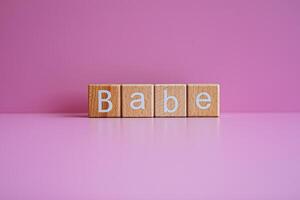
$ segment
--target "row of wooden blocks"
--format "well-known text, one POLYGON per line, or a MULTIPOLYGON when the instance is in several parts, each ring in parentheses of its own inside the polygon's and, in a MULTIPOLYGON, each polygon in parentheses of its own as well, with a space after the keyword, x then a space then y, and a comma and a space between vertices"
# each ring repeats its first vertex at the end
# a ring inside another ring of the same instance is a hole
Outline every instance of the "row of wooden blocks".
POLYGON ((90 84, 88 87, 89 117, 218 117, 220 113, 220 90, 218 84, 136 84, 90 84))

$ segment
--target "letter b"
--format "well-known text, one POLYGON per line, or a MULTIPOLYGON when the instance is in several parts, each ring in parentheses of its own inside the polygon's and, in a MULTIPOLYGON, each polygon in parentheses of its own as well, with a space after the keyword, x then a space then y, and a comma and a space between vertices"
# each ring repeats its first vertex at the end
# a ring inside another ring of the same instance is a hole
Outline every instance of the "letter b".
POLYGON ((111 98, 111 92, 107 90, 99 90, 98 93, 98 112, 102 112, 106 113, 111 111, 112 109, 112 103, 109 99, 111 98), (104 109, 103 108, 103 102, 106 102, 108 104, 108 108, 104 109), (103 92, 105 94, 106 94, 107 97, 104 100, 102 97, 103 92))
POLYGON ((168 96, 167 91, 168 90, 164 90, 164 112, 172 113, 175 112, 178 108, 178 101, 176 97, 174 96, 168 96), (168 102, 169 100, 173 100, 174 101, 174 105, 173 109, 170 110, 168 107, 168 102))

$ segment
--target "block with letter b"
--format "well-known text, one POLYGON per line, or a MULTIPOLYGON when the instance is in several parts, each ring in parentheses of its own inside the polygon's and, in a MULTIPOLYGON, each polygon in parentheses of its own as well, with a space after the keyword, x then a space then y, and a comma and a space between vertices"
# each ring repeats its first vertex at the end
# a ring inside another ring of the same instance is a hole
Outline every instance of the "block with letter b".
POLYGON ((186 115, 186 85, 184 84, 158 84, 156 85, 155 86, 155 117, 185 117, 186 115))
POLYGON ((154 85, 152 84, 123 84, 122 87, 122 117, 153 117, 154 115, 154 85))
POLYGON ((187 87, 188 93, 188 117, 218 117, 220 114, 220 91, 219 84, 188 84, 188 89, 187 87))
POLYGON ((88 89, 88 95, 89 111, 88 116, 91 117, 121 117, 121 85, 115 84, 89 84, 88 89))

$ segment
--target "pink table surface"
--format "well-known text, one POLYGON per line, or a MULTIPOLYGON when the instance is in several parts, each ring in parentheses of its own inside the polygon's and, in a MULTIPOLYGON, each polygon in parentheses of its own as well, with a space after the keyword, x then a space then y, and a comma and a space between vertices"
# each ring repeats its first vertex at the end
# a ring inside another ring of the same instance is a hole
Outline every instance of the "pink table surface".
POLYGON ((84 114, 0 114, 0 199, 181 199, 300 199, 300 114, 295 113, 271 114, 223 113, 220 118, 187 118, 109 119, 87 119, 84 114))

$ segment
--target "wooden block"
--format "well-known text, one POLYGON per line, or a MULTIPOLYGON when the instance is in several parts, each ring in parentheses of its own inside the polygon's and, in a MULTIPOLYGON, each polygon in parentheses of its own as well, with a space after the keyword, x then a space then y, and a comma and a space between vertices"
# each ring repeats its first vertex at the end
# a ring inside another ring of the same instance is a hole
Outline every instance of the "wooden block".
POLYGON ((87 115, 90 117, 99 117, 103 118, 108 117, 121 117, 121 85, 115 84, 90 84, 88 87, 89 114, 87 115))
POLYGON ((154 85, 150 84, 123 84, 122 87, 122 117, 153 117, 154 115, 154 85))
POLYGON ((220 115, 219 96, 219 85, 217 84, 188 84, 188 117, 216 117, 220 115))
POLYGON ((158 84, 156 85, 155 86, 155 117, 185 117, 186 115, 186 85, 184 84, 158 84))

